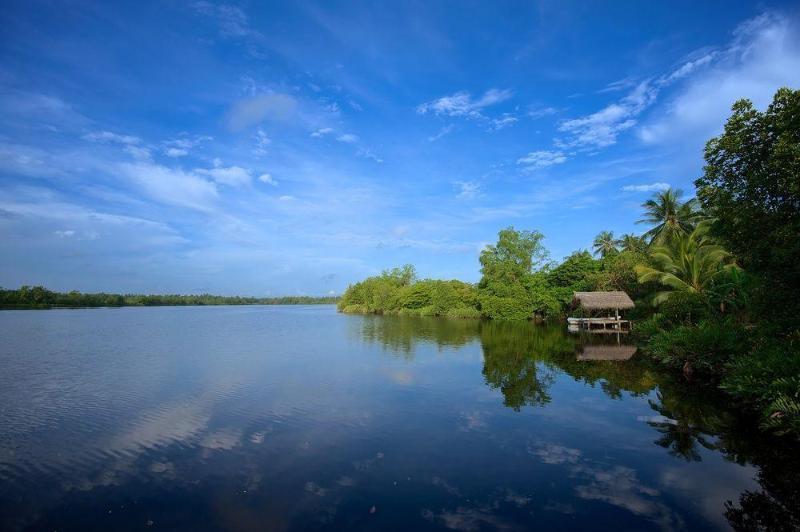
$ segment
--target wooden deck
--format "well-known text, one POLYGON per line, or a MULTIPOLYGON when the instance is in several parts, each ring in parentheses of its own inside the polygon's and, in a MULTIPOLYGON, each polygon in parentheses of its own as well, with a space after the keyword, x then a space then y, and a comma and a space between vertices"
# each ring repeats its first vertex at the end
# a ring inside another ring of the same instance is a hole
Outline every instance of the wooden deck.
POLYGON ((595 332, 629 332, 631 321, 611 317, 595 317, 593 318, 568 318, 568 327, 573 330, 581 330, 595 332))

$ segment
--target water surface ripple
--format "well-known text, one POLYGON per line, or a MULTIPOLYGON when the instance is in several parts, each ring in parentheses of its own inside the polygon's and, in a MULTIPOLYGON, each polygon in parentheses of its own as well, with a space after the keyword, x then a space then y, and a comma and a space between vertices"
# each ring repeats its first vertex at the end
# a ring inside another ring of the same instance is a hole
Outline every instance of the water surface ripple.
POLYGON ((611 530, 742 529, 759 524, 771 529, 793 529, 798 523, 797 454, 764 437, 722 404, 713 392, 701 393, 648 365, 620 338, 591 339, 568 335, 561 326, 342 315, 329 306, 178 307, 0 312, 0 530, 139 530, 151 528, 205 530, 501 530, 550 529, 611 530))

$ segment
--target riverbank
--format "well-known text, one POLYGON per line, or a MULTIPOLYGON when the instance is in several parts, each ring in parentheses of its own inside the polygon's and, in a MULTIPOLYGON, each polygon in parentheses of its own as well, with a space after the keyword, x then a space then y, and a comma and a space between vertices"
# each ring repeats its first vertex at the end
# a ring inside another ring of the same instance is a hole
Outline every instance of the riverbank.
POLYGON ((221 305, 297 305, 320 304, 336 304, 339 300, 339 296, 297 296, 263 297, 223 296, 206 294, 194 295, 179 295, 175 294, 159 295, 98 293, 84 293, 73 291, 65 293, 52 291, 40 286, 32 287, 24 286, 17 290, 0 290, 0 309, 37 309, 70 308, 120 307, 139 306, 198 306, 221 305))

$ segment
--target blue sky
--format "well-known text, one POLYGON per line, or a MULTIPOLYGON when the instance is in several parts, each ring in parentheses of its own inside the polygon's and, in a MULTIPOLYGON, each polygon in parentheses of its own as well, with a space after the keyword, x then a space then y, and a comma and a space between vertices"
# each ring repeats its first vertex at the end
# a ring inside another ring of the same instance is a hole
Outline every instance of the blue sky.
POLYGON ((598 231, 638 232, 639 205, 656 189, 670 185, 690 190, 701 170, 703 142, 720 130, 734 100, 746 96, 763 108, 779 86, 800 87, 800 16, 793 4, 732 2, 404 2, 232 3, 192 2, 28 2, 4 1, 0 11, 0 285, 41 284, 60 290, 268 295, 340 293, 349 283, 392 266, 414 263, 421 277, 479 279, 478 253, 504 226, 541 230, 554 260, 589 245, 598 231))

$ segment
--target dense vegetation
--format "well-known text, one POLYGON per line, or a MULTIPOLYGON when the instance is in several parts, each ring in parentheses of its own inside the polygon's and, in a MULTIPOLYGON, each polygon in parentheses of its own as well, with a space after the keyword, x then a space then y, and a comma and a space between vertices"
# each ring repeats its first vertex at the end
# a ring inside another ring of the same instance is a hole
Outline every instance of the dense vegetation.
POLYGON ((32 287, 24 286, 16 290, 0 289, 0 308, 42 308, 65 307, 110 307, 133 306, 176 306, 199 305, 238 305, 313 304, 334 304, 340 298, 332 296, 321 297, 303 296, 291 296, 264 298, 232 296, 219 296, 206 294, 196 295, 151 295, 95 293, 82 293, 75 291, 64 293, 55 292, 40 286, 32 287))
POLYGON ((747 99, 737 102, 722 134, 706 143, 704 174, 696 180, 697 198, 683 201, 681 190, 661 191, 643 205, 644 215, 640 223, 650 226, 643 235, 625 235, 618 240, 611 231, 602 231, 593 242, 594 256, 585 250, 577 251, 558 264, 548 260, 541 232, 502 229, 495 245, 487 246, 480 254, 482 279, 476 284, 437 280, 417 280, 414 268, 408 265, 351 285, 339 302, 339 310, 346 312, 519 320, 546 320, 562 318, 570 308, 573 290, 624 290, 638 303, 631 317, 637 320, 634 333, 645 353, 654 361, 681 371, 689 380, 715 384, 742 404, 759 412, 763 428, 800 436, 800 162, 800 91, 780 88, 768 110, 759 113, 747 99))

